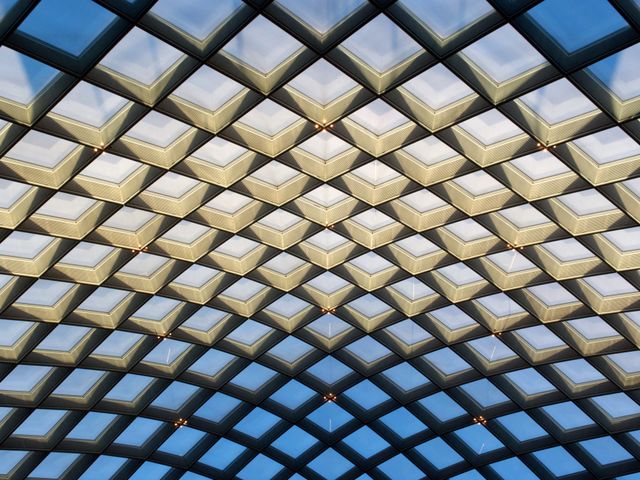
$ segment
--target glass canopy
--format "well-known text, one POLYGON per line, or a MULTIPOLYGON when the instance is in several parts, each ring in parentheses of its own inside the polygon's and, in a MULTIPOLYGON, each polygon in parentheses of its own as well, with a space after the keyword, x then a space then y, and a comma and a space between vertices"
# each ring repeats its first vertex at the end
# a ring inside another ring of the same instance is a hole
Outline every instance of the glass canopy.
POLYGON ((640 479, 640 2, 629 0, 0 0, 0 479, 383 480, 640 479))

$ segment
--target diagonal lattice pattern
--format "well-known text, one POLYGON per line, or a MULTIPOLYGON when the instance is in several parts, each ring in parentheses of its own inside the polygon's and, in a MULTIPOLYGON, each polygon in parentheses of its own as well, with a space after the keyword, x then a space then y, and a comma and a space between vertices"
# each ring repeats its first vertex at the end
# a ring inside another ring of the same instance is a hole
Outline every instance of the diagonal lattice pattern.
POLYGON ((0 11, 0 479, 388 479, 640 479, 640 122, 640 2, 632 0, 275 0, 3 0, 0 11))

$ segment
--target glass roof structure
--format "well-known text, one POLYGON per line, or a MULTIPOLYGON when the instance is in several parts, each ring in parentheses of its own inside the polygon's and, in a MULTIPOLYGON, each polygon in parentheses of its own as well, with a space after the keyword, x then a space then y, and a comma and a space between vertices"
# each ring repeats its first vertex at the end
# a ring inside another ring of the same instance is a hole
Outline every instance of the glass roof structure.
POLYGON ((0 0, 0 479, 366 480, 640 479, 640 1, 631 0, 0 0))

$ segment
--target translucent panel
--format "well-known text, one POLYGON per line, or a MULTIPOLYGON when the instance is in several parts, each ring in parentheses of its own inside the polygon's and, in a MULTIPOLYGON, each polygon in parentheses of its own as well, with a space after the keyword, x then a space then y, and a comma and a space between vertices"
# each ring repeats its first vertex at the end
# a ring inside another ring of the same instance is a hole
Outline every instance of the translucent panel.
POLYGON ((416 402, 428 411, 438 420, 444 422, 469 414, 463 408, 445 393, 441 391, 416 402))
POLYGON ((371 410, 388 401, 392 398, 369 380, 365 380, 345 391, 343 394, 349 398, 365 410, 371 410))
POLYGON ((116 17, 113 13, 99 6, 91 0, 70 0, 62 10, 57 0, 43 0, 37 6, 18 27, 18 31, 64 52, 77 57, 83 54, 86 50, 114 21, 116 17))
POLYGON ((467 342, 469 346, 483 357, 489 362, 503 360, 517 355, 496 337, 490 336, 492 337, 484 337, 467 342))
POLYGON ((505 116, 497 110, 493 109, 464 121, 458 126, 467 132, 484 145, 492 145, 512 138, 525 133, 505 116))
POLYGON ((536 370, 531 368, 515 371, 505 374, 505 377, 514 384, 526 395, 534 395, 555 390, 555 387, 544 377, 536 370))
POLYGON ((431 464, 435 469, 440 470, 464 461, 462 457, 439 437, 415 447, 415 451, 431 464))
POLYGON ((508 162, 526 175, 532 180, 538 180, 570 172, 570 169, 553 155, 546 151, 539 151, 508 162))
POLYGON ((14 450, 2 450, 0 453, 0 474, 8 475, 11 471, 16 466, 27 456, 28 452, 24 451, 14 450))
POLYGON ((5 98, 20 104, 31 104, 61 73, 55 69, 8 48, 4 46, 0 46, 0 65, 4 65, 0 70, 0 97, 5 98))
POLYGON ((450 305, 430 312, 430 315, 443 324, 450 330, 455 330, 476 324, 475 320, 454 305, 450 305))
POLYGON ((261 103, 256 107, 239 119, 238 122, 244 125, 270 136, 274 136, 301 119, 298 115, 268 99, 261 103))
POLYGON ((112 93, 90 84, 86 82, 79 82, 51 111, 51 112, 80 122, 94 127, 99 128, 106 124, 113 116, 129 103, 127 100, 112 93))
POLYGON ((574 140, 573 143, 589 157, 600 165, 640 155, 640 145, 618 127, 605 130, 574 140))
POLYGON ((620 275, 616 273, 600 275, 583 278, 584 281, 595 290, 600 296, 613 296, 634 293, 638 290, 620 275))
POLYGON ((14 430, 13 436, 39 437, 47 435, 67 415, 68 411, 66 410, 36 409, 14 430))
POLYGON ((408 363, 404 362, 384 371, 381 375, 386 377, 403 391, 407 392, 426 385, 430 383, 429 380, 416 369, 408 363))
POLYGON ((168 258, 145 253, 140 253, 119 270, 122 273, 132 275, 147 277, 151 276, 167 263, 169 260, 168 258))
POLYGON ((272 328, 252 320, 246 320, 232 332, 228 334, 226 338, 245 345, 250 346, 254 344, 273 330, 272 328))
POLYGON ((591 398, 591 401, 595 404, 609 416, 615 418, 621 418, 640 414, 640 406, 625 393, 620 392, 591 398))
POLYGON ((288 10, 318 33, 324 35, 364 3, 364 0, 322 0, 318 1, 282 0, 276 2, 288 10))
POLYGON ((307 369, 307 372, 327 384, 331 385, 336 383, 351 373, 352 373, 352 370, 341 362, 331 356, 327 356, 311 367, 307 369))
POLYGON ((265 75, 269 73, 303 47, 302 44, 268 20, 262 16, 258 16, 237 35, 230 40, 221 51, 228 54, 261 73, 265 75))
POLYGON ((324 478, 328 480, 336 480, 350 470, 353 466, 353 464, 331 448, 329 448, 315 458, 314 460, 307 464, 308 467, 319 474, 324 478))
POLYGON ((181 407, 201 389, 196 386, 180 382, 174 381, 150 404, 155 407, 168 409, 169 410, 176 410, 181 407))
POLYGON ((476 455, 480 455, 491 452, 504 447, 504 445, 487 429, 482 425, 476 424, 456 431, 455 435, 467 445, 476 455))
POLYGON ((458 355, 448 348, 444 348, 425 355, 422 357, 432 364, 445 375, 449 375, 470 369, 472 367, 458 355))
POLYGON ((291 380, 270 396, 270 399, 291 410, 295 410, 304 404, 312 398, 317 396, 317 392, 316 392, 303 384, 298 382, 295 380, 291 380))
POLYGON ((615 245, 619 249, 622 251, 631 251, 640 249, 640 227, 633 227, 631 228, 623 229, 602 233, 602 236, 615 245))
POLYGON ((564 342, 552 332, 544 325, 535 326, 516 330, 516 334, 527 342, 532 347, 537 350, 541 350, 563 346, 564 342))
POLYGON ((237 408, 242 402, 242 401, 219 392, 217 392, 204 404, 194 413, 194 416, 202 418, 214 423, 218 423, 224 420, 226 416, 237 408))
POLYGON ((164 365, 169 365, 175 361, 179 357, 190 347, 189 343, 179 341, 171 339, 163 339, 163 341, 156 346, 151 352, 144 357, 143 361, 153 363, 164 365))
MULTIPOLYGON (((394 324, 386 328, 385 331, 393 335, 407 345, 413 345, 428 339, 432 337, 431 334, 411 320, 408 319, 394 324)), ((413 299, 423 298, 434 292, 429 288, 424 286, 425 291, 418 288, 414 290, 413 286, 407 286, 406 283, 410 283, 419 282, 415 279, 409 279, 390 286, 395 290, 400 292, 408 298, 413 299), (410 292, 405 290, 411 288, 410 292)))
POLYGON ((599 317, 589 317, 587 318, 581 318, 577 320, 569 320, 567 323, 579 333, 588 340, 595 340, 601 338, 616 337, 620 334, 606 322, 599 317))
POLYGON ((526 14, 536 23, 566 52, 570 54, 608 37, 613 34, 629 27, 621 15, 605 0, 589 0, 585 1, 579 0, 546 0, 530 10, 526 14))
POLYGON ((216 1, 214 5, 202 0, 188 0, 177 3, 170 0, 160 0, 153 5, 150 11, 150 14, 158 17, 188 35, 202 42, 242 5, 241 0, 228 0, 216 1))
POLYGON ((549 124, 555 124, 593 111, 598 108, 584 95, 566 79, 563 78, 523 96, 518 99, 522 102, 549 124))
POLYGON ((39 383, 45 379, 53 370, 53 367, 48 366, 26 365, 17 365, 13 370, 0 381, 0 391, 29 392, 35 389, 39 383))
POLYGON ((156 216, 151 212, 132 208, 125 206, 104 222, 102 226, 105 227, 134 232, 140 229, 152 220, 156 216))
POLYGON ((533 453, 533 456, 541 462, 554 476, 559 477, 585 471, 584 467, 571 455, 562 447, 558 446, 533 453))
POLYGON ((78 145, 74 143, 36 131, 30 130, 21 140, 6 153, 6 156, 12 159, 40 166, 46 168, 53 169, 65 159, 78 145))
POLYGON ((372 185, 378 186, 402 176, 398 172, 378 160, 374 160, 374 161, 352 171, 351 173, 372 185))
POLYGON ((73 453, 53 452, 48 454, 45 458, 30 474, 30 478, 47 479, 55 479, 62 478, 63 475, 81 455, 77 453, 73 453))
POLYGON ((224 295, 240 301, 246 301, 253 297, 266 288, 266 286, 257 282, 254 282, 246 278, 242 278, 228 288, 223 293, 224 295))
POLYGON ((130 293, 126 291, 101 287, 97 289, 78 306, 78 309, 83 310, 101 312, 105 313, 111 311, 127 297, 130 293))
POLYGON ((339 318, 329 314, 321 317, 308 325, 307 328, 325 337, 330 339, 352 328, 349 324, 343 321, 339 318))
POLYGON ((254 392, 258 390, 271 380, 278 375, 277 372, 258 364, 252 363, 230 381, 230 383, 238 387, 254 392))
POLYGON ((343 140, 331 134, 325 130, 322 131, 299 145, 296 147, 309 153, 326 161, 354 147, 343 140))
POLYGON ((158 447, 158 451, 181 457, 187 455, 206 435, 206 433, 192 428, 185 427, 177 429, 163 444, 158 447))
POLYGON ((236 443, 221 437, 199 460, 199 462, 222 471, 228 466, 247 449, 246 448, 236 443))
POLYGON ((585 413, 572 402, 565 402, 542 407, 542 410, 554 420, 562 429, 567 430, 584 427, 595 423, 585 413))
POLYGON ((145 86, 149 86, 156 82, 165 72, 184 55, 178 50, 146 32, 136 27, 127 34, 101 61, 100 65, 140 83, 145 86))
POLYGON ((400 438, 404 439, 428 430, 428 427, 404 407, 402 407, 381 417, 380 418, 380 422, 390 429, 400 438))
POLYGON ((86 395, 104 376, 106 372, 97 370, 79 369, 75 369, 53 392, 54 395, 70 396, 74 396, 78 397, 86 395))
POLYGON ((114 247, 103 245, 81 242, 62 258, 59 262, 63 264, 76 265, 92 268, 99 264, 106 257, 115 250, 114 247))
POLYGON ((71 283, 40 279, 35 282, 27 291, 20 296, 16 302, 21 304, 42 306, 47 307, 52 307, 66 295, 75 285, 71 283))
POLYGON ((588 67, 587 70, 591 73, 611 91, 615 95, 621 100, 626 101, 640 96, 640 79, 637 74, 640 60, 640 44, 635 44, 588 67))
POLYGON ((360 125, 375 135, 379 136, 384 134, 409 122, 409 119, 393 108, 381 99, 377 99, 356 111, 347 117, 360 125))
POLYGON ((353 354, 366 363, 370 363, 375 362, 392 354, 392 352, 380 343, 367 336, 356 341, 345 347, 345 350, 353 354))
POLYGON ((182 135, 191 128, 189 125, 162 114, 152 111, 125 133, 127 137, 134 139, 163 148, 167 148, 169 146, 182 135))
POLYGON ((482 379, 469 383, 465 384, 460 387, 467 395, 481 406, 485 408, 509 402, 509 398, 504 394, 494 385, 486 379, 482 379))
POLYGON ((292 458, 297 458, 317 443, 317 439, 300 428, 294 425, 275 441, 270 445, 292 458))
POLYGON ((453 182, 474 196, 479 196, 505 189, 504 185, 496 180, 491 176, 483 171, 481 170, 456 178, 453 182))
POLYGON ((0 336, 0 346, 5 347, 11 347, 23 337, 28 331, 34 327, 34 322, 20 321, 4 319, 0 319, 0 331, 2 331, 2 336, 0 336))
MULTIPOLYGON (((325 60, 320 59, 289 82, 287 85, 293 89, 312 99, 321 105, 325 106, 344 95, 358 86, 356 82, 325 60)), ((309 11, 309 7, 320 5, 323 2, 302 2, 289 0, 287 7, 295 5, 301 6, 305 4, 305 11, 309 11)), ((339 4, 334 6, 349 4, 349 2, 330 0, 325 0, 326 3, 339 4)), ((354 3, 361 3, 360 0, 349 0, 354 3)), ((331 11, 339 11, 339 8, 335 8, 331 11)), ((320 133, 325 133, 329 136, 332 136, 324 131, 320 133)))
POLYGON ((114 443, 132 446, 141 446, 155 434, 162 426, 164 422, 146 418, 136 417, 129 425, 115 440, 114 443))
POLYGON ((501 479, 505 480, 513 478, 516 478, 524 480, 537 480, 540 478, 532 472, 519 458, 515 457, 497 462, 490 465, 490 468, 499 475, 501 479))
POLYGON ((97 202, 92 199, 69 194, 61 192, 58 192, 40 207, 35 213, 40 215, 69 220, 76 221, 97 202))
POLYGON ((269 354, 290 363, 296 362, 314 349, 309 345, 293 336, 289 336, 284 340, 268 351, 269 354))
POLYGON ((32 188, 30 185, 25 184, 4 179, 0 179, 0 209, 9 209, 32 188))
POLYGON ((143 338, 142 334, 120 331, 113 331, 93 352, 94 355, 99 355, 115 357, 122 357, 137 343, 143 338))
POLYGON ((354 417, 335 403, 333 402, 327 402, 312 412, 307 418, 309 420, 327 432, 331 433, 352 421, 354 417))
POLYGON ((526 204, 499 211, 499 214, 519 229, 523 229, 529 227, 551 223, 549 219, 535 208, 529 204, 526 204))
POLYGON ((90 412, 68 433, 67 438, 76 440, 95 441, 113 422, 117 417, 117 415, 99 412, 90 412))
POLYGON ((4 256, 20 258, 32 259, 36 257, 50 245, 54 242, 55 238, 47 236, 17 231, 12 231, 0 244, 0 255, 4 256))
POLYGON ((262 454, 259 454, 236 475, 242 480, 258 480, 262 479, 267 480, 275 477, 284 467, 275 461, 262 454))
POLYGON ((617 442, 617 441, 610 437, 601 437, 593 439, 579 442, 580 447, 587 451, 589 455, 595 459, 600 465, 605 465, 632 460, 635 458, 617 442))
POLYGON ((437 272, 459 287, 460 286, 482 281, 484 280, 482 277, 464 263, 460 262, 449 266, 438 269, 437 272))
MULTIPOLYGON (((442 64, 437 65, 405 82, 402 87, 433 110, 439 110, 460 100, 474 94, 474 91, 442 64)), ((411 3, 419 5, 427 5, 421 1, 419 4, 414 0, 399 2, 403 4, 411 3)), ((482 5, 482 2, 474 2, 475 5, 482 5)))
POLYGON ((545 58, 541 55, 510 25, 506 25, 489 34, 462 50, 462 54, 469 59, 483 71, 490 76, 495 83, 502 83, 546 63, 545 58))
POLYGON ((351 218, 355 222, 372 231, 378 230, 394 223, 393 219, 379 210, 372 208, 351 218))
POLYGON ((112 456, 100 455, 85 471, 79 478, 79 480, 96 480, 99 478, 107 478, 111 479, 124 465, 127 461, 127 459, 122 457, 116 457, 112 456))
POLYGON ((111 400, 127 402, 133 402, 145 389, 149 387, 154 380, 153 378, 132 374, 127 374, 110 390, 105 397, 106 398, 111 400))
POLYGON ((405 480, 418 480, 424 478, 423 472, 404 456, 405 455, 400 454, 379 465, 378 468, 390 478, 396 475, 405 480))
POLYGON ((541 244, 541 247, 552 255, 558 260, 562 262, 567 262, 595 257, 593 253, 574 238, 570 238, 541 244))
POLYGON ((555 306, 577 302, 577 300, 570 292, 560 285, 556 283, 552 283, 550 284, 540 285, 527 288, 527 290, 548 306, 555 306))
MULTIPOLYGON (((242 155, 248 151, 245 148, 230 142, 219 137, 215 137, 190 155, 194 157, 220 167, 225 167, 242 155)), ((200 95, 198 95, 198 99, 201 99, 200 95)), ((225 193, 233 193, 231 192, 225 191, 225 193)))
POLYGON ((351 434, 344 438, 343 442, 358 453, 362 458, 370 458, 379 453, 390 446, 383 438, 368 427, 364 426, 351 434))
POLYGON ((402 149, 404 151, 427 166, 433 165, 458 156, 460 154, 454 150, 435 136, 430 136, 407 146, 402 149))
POLYGON ((379 15, 368 23, 340 45, 346 49, 379 73, 384 73, 422 50, 416 42, 384 15, 379 15))
POLYGON ((399 0, 401 5, 412 13, 435 34, 442 39, 445 39, 456 33, 494 11, 492 7, 484 0, 458 0, 454 1, 442 0, 399 0))
POLYGON ((238 431, 253 438, 257 439, 261 437, 282 420, 279 417, 260 408, 255 408, 234 426, 234 430, 238 431))
POLYGON ((548 433, 525 412, 518 412, 500 417, 496 420, 518 441, 523 442, 548 436, 548 433))
MULTIPOLYGON (((173 91, 172 95, 186 101, 204 108, 211 111, 216 111, 232 98, 244 90, 244 87, 239 83, 206 66, 203 66, 193 74, 175 90, 173 91), (216 87, 212 89, 210 85, 215 85, 216 87)), ((163 3, 168 6, 173 5, 170 1, 165 1, 156 3, 151 12, 156 8, 163 3)), ((228 0, 226 4, 241 4, 238 0, 228 0)), ((216 12, 216 9, 206 8, 207 12, 216 12)), ((195 18, 192 12, 188 18, 195 18)), ((201 4, 201 0, 194 0, 201 4)), ((211 141, 220 141, 220 139, 215 139, 211 141)), ((220 2, 221 5, 226 2, 220 2)))

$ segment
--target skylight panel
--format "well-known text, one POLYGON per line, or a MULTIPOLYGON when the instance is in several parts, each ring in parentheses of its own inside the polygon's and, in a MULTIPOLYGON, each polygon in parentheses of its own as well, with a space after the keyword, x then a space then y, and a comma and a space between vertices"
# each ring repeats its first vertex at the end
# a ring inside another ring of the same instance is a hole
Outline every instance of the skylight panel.
POLYGON ((62 51, 75 57, 81 56, 115 21, 117 17, 113 13, 90 0, 70 0, 62 9, 60 4, 54 0, 42 0, 19 26, 17 31, 62 51))
POLYGON ((585 1, 571 0, 567 1, 561 0, 546 0, 525 13, 566 52, 570 54, 587 47, 629 27, 621 15, 606 0, 589 0, 585 1))
POLYGON ((228 42, 221 51, 235 58, 264 75, 269 74, 282 63, 304 47, 296 40, 280 28, 262 16, 258 16, 237 35, 228 42))
POLYGON ((117 73, 135 81, 145 86, 149 86, 155 83, 170 68, 182 58, 183 54, 178 50, 146 32, 136 27, 127 34, 101 61, 99 65, 107 68, 117 73))
POLYGON ((461 53, 476 65, 496 83, 506 82, 517 76, 530 71, 545 64, 546 60, 510 25, 506 25, 489 34, 462 50, 461 53))
POLYGON ((242 6, 241 0, 225 0, 217 1, 214 5, 202 0, 188 0, 177 3, 170 0, 160 0, 153 5, 148 13, 159 18, 183 32, 199 41, 203 41, 208 37, 217 29, 235 12, 242 6))
POLYGON ((387 17, 383 15, 379 15, 342 43, 341 46, 380 74, 384 73, 423 50, 417 43, 387 17))
POLYGON ((277 0, 277 3, 284 7, 318 33, 322 35, 326 34, 358 8, 365 3, 364 0, 330 0, 308 1, 286 0, 277 0))

